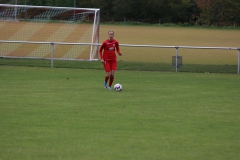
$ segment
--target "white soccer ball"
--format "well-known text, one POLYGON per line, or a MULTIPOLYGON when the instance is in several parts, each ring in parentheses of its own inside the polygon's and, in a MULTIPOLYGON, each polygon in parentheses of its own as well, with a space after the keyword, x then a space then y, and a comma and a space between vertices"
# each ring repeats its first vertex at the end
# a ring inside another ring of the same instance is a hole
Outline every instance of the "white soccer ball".
POLYGON ((120 92, 122 89, 122 85, 118 83, 114 85, 114 90, 120 92))

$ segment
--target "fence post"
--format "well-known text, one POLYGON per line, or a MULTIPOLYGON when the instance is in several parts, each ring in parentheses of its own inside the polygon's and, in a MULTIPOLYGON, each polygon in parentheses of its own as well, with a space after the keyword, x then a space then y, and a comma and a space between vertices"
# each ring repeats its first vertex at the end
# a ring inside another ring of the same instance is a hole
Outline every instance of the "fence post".
POLYGON ((176 64, 175 69, 177 73, 178 71, 178 48, 180 47, 175 47, 176 49, 176 64))
POLYGON ((55 67, 54 66, 54 43, 52 41, 51 46, 51 68, 55 67))
POLYGON ((240 48, 238 48, 238 74, 240 74, 240 48))

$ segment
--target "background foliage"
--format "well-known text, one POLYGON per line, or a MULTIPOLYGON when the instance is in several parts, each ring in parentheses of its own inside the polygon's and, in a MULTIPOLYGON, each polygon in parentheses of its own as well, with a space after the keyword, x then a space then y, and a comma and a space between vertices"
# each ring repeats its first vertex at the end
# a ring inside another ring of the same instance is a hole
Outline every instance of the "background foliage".
MULTIPOLYGON (((149 1, 141 0, 72 0, 68 1, 62 0, 18 0, 18 4, 24 5, 25 4, 29 5, 48 6, 58 6, 88 8, 101 8, 101 22, 123 22, 130 21, 142 23, 179 23, 191 25, 203 25, 226 26, 240 26, 240 14, 238 14, 240 11, 240 0, 147 0, 149 1)), ((16 3, 16 0, 0 0, 0 3, 7 3, 12 4, 16 3)))

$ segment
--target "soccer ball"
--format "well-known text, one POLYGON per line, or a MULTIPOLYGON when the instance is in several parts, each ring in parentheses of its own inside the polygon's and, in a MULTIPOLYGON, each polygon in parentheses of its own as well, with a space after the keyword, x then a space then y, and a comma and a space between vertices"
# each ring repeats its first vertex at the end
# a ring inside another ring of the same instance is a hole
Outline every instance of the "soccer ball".
POLYGON ((114 90, 120 92, 122 89, 122 85, 118 83, 114 85, 114 90))

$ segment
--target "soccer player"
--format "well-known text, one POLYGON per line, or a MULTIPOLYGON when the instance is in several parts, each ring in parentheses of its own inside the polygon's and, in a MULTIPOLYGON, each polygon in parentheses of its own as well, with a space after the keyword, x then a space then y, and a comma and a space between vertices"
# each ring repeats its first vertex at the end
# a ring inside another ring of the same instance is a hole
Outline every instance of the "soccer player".
POLYGON ((117 40, 113 38, 114 36, 114 31, 110 31, 109 30, 108 35, 109 38, 103 42, 99 50, 100 58, 101 58, 101 62, 103 63, 105 71, 106 71, 106 75, 104 81, 104 88, 106 88, 110 90, 112 90, 112 88, 111 87, 114 80, 114 74, 117 69, 117 60, 115 50, 121 56, 122 56, 122 52, 121 54, 119 47, 119 44, 117 40), (108 81, 109 79, 109 83, 108 85, 108 81))

